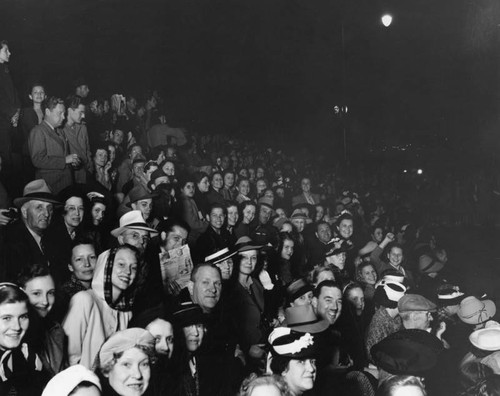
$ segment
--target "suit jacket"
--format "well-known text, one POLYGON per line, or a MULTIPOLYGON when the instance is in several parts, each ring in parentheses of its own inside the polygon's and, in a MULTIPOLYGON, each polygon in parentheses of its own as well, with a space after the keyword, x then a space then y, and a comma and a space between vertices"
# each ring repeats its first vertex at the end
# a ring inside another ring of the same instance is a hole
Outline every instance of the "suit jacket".
POLYGON ((43 178, 50 187, 53 193, 56 194, 66 187, 72 184, 72 176, 71 167, 66 164, 66 156, 69 155, 69 146, 63 134, 60 134, 51 128, 46 122, 42 123, 34 127, 30 133, 28 144, 29 150, 33 164, 36 169, 35 174, 36 178, 43 178))
POLYGON ((38 244, 21 219, 7 225, 5 235, 5 248, 2 255, 4 263, 1 276, 3 280, 15 281, 19 273, 25 268, 35 264, 47 264, 48 260, 40 248, 38 244))
MULTIPOLYGON (((309 203, 306 198, 303 192, 300 194, 292 198, 292 207, 293 207, 300 204, 307 204, 309 203)), ((315 194, 311 193, 311 196, 314 201, 314 204, 319 204, 320 202, 320 198, 319 194, 315 194)))
POLYGON ((29 156, 28 143, 29 135, 32 129, 37 125, 39 125, 39 121, 38 116, 35 111, 33 107, 26 107, 21 110, 19 122, 22 130, 23 144, 22 150, 23 154, 29 156))

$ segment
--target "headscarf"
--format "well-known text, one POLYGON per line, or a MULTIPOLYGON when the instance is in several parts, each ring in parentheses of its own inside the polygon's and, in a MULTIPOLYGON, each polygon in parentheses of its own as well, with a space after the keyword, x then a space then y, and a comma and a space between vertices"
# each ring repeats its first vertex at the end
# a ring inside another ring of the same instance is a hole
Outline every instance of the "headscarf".
POLYGON ((132 328, 120 331, 119 331, 114 334, 103 344, 99 353, 99 364, 101 368, 112 362, 116 354, 119 354, 135 347, 141 347, 141 348, 151 352, 151 356, 154 352, 155 346, 155 340, 149 331, 139 328, 132 328))
POLYGON ((113 291, 112 278, 112 274, 114 265, 114 261, 117 251, 125 248, 121 246, 111 250, 108 257, 107 261, 105 265, 104 274, 104 294, 105 300, 110 307, 116 310, 121 311, 131 311, 133 305, 135 292, 134 292, 136 280, 131 284, 127 290, 123 291, 115 302, 113 302, 112 289, 113 291))
POLYGON ((74 365, 61 372, 55 376, 49 381, 42 394, 42 396, 68 396, 81 382, 89 382, 95 385, 101 391, 101 385, 98 377, 91 371, 82 365, 74 365))

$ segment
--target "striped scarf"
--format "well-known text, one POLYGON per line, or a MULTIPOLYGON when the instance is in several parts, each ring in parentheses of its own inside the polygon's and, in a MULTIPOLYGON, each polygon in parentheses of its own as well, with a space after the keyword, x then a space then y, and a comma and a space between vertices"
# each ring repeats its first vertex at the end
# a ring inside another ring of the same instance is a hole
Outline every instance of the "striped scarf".
POLYGON ((113 302, 112 289, 113 291, 112 279, 112 275, 114 263, 115 256, 120 247, 111 250, 105 267, 104 274, 104 294, 105 300, 110 307, 116 310, 124 312, 131 311, 134 300, 134 288, 132 284, 128 289, 121 293, 115 302, 113 302))

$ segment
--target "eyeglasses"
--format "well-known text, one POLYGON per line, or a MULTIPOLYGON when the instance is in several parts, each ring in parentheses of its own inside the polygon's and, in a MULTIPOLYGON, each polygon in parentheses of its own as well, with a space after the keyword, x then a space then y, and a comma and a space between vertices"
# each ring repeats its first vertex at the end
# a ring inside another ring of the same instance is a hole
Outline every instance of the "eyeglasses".
POLYGON ((143 243, 147 243, 151 239, 149 235, 150 234, 144 235, 142 235, 137 232, 133 232, 131 233, 127 233, 126 235, 131 237, 134 241, 140 241, 143 243))

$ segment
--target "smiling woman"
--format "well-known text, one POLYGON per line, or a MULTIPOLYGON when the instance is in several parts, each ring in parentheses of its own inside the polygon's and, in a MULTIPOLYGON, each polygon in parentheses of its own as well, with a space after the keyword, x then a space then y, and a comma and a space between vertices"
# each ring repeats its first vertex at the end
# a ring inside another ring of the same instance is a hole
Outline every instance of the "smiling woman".
POLYGON ((139 252, 135 247, 125 244, 114 249, 103 252, 98 258, 92 281, 92 288, 75 294, 71 300, 68 312, 63 322, 63 327, 68 337, 68 351, 70 364, 80 363, 88 368, 92 367, 95 358, 104 340, 115 332, 126 328, 131 318, 134 292, 134 285, 139 257, 139 252))

